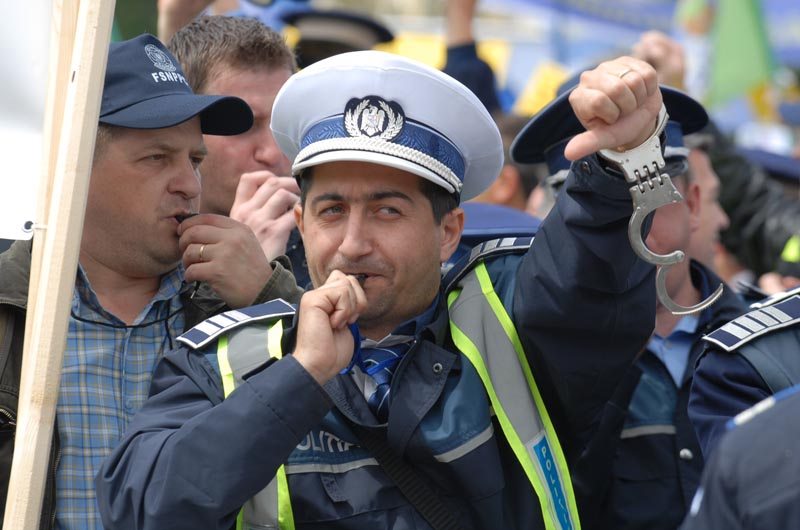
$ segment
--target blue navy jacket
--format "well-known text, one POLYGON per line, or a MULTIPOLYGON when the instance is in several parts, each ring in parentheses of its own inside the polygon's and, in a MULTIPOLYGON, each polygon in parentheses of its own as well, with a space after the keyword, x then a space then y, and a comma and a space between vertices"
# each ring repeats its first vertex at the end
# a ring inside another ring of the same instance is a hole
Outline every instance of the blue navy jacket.
POLYGON ((777 402, 770 406, 759 405, 761 411, 723 436, 710 458, 691 510, 681 529, 686 530, 723 529, 728 530, 800 529, 800 453, 796 448, 800 435, 800 387, 793 387, 775 395, 777 402))
MULTIPOLYGON (((687 512, 701 476, 703 459, 695 433, 688 416, 688 400, 695 363, 703 349, 702 336, 743 313, 746 307, 727 286, 721 298, 714 304, 698 314, 698 324, 680 386, 677 385, 661 360, 648 349, 636 362, 641 374, 629 405, 614 462, 606 518, 597 528, 657 530, 677 529, 687 512)), ((690 263, 692 284, 700 291, 702 298, 709 296, 721 281, 714 273, 694 260, 690 263)))
MULTIPOLYGON (((698 362, 689 402, 689 416, 694 426, 704 454, 707 458, 711 455, 720 437, 726 430, 726 424, 731 418, 773 394, 779 389, 772 389, 759 372, 743 354, 747 349, 769 358, 784 373, 788 385, 800 383, 800 357, 798 353, 800 345, 800 328, 797 324, 798 318, 794 321, 764 328, 756 319, 755 325, 760 325, 762 329, 752 334, 753 338, 747 338, 748 342, 729 352, 710 342, 698 362)), ((752 318, 753 311, 740 318, 752 318)), ((797 300, 787 300, 790 304, 797 305, 797 300)), ((723 333, 724 329, 715 331, 714 335, 723 333)), ((745 328, 739 328, 740 332, 751 332, 745 328)), ((730 325, 737 326, 734 321, 730 325)))
MULTIPOLYGON (((457 353, 449 334, 447 309, 442 305, 393 375, 388 428, 379 427, 350 376, 338 376, 322 387, 289 355, 278 361, 265 363, 224 400, 220 377, 209 358, 210 350, 180 349, 166 356, 155 371, 150 398, 133 420, 122 442, 104 464, 96 480, 99 507, 106 528, 173 529, 230 529, 239 508, 272 479, 278 466, 286 464, 296 528, 430 528, 358 443, 348 426, 348 421, 384 431, 389 445, 433 484, 466 528, 543 529, 538 501, 498 428, 493 430, 487 397, 470 364, 457 353)), ((654 270, 635 256, 626 237, 632 202, 624 180, 603 172, 593 156, 576 165, 557 204, 525 254, 502 256, 486 264, 495 289, 515 323, 535 377, 569 462, 575 459, 594 434, 605 404, 653 329, 655 305, 654 270)), ((291 333, 284 334, 284 351, 292 351, 291 333)))

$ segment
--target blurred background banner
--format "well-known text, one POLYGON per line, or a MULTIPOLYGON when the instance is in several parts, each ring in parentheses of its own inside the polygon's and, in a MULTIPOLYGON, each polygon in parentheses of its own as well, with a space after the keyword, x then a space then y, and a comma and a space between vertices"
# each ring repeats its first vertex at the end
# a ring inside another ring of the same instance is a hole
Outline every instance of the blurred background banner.
POLYGON ((0 145, 4 166, 0 174, 0 239, 30 239, 35 218, 38 185, 41 179, 42 163, 44 154, 43 131, 49 55, 50 21, 52 6, 51 0, 31 0, 24 2, 5 2, 3 16, 0 20, 0 49, 4 50, 0 63, 4 72, 4 80, 0 87, 0 145))
POLYGON ((758 0, 719 0, 711 30, 711 45, 712 51, 710 59, 711 68, 708 89, 705 100, 711 107, 747 92, 764 87, 771 81, 775 68, 772 48, 768 38, 762 10, 758 0))
MULTIPOLYGON (((800 67, 800 0, 479 0, 475 28, 480 56, 493 67, 497 80, 502 110, 528 115, 535 113, 552 98, 558 85, 573 74, 608 58, 627 53, 645 30, 658 30, 671 35, 684 44, 689 56, 686 90, 704 102, 723 128, 730 131, 745 121, 775 119, 775 99, 784 98, 787 87, 796 87, 797 71, 800 67)), ((410 56, 436 67, 442 67, 445 59, 444 28, 444 1, 408 0, 218 0, 242 12, 257 14, 263 21, 276 20, 281 12, 306 5, 324 9, 350 9, 374 17, 393 30, 395 41, 377 48, 410 56)), ((118 0, 117 21, 122 37, 131 37, 143 31, 156 32, 155 3, 136 0, 118 0)))
POLYGON ((642 31, 652 29, 669 32, 671 28, 671 22, 675 8, 676 0, 486 0, 485 5, 491 9, 492 4, 512 9, 525 9, 535 5, 551 9, 564 14, 579 16, 590 20, 626 26, 642 31))

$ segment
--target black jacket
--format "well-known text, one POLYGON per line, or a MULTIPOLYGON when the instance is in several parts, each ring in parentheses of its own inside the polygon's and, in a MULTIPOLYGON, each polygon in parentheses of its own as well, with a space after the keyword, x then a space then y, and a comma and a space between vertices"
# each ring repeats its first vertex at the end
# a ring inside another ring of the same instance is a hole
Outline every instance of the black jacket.
MULTIPOLYGON (((0 254, 0 520, 4 515, 14 444, 21 369, 32 245, 32 241, 20 241, 13 244, 10 249, 0 254)), ((185 314, 185 325, 187 329, 211 316, 229 309, 206 284, 201 284, 196 294, 191 298, 188 293, 181 295, 185 314)), ((280 297, 296 303, 302 291, 298 288, 289 270, 286 258, 282 257, 272 263, 273 273, 254 303, 280 297)), ((56 427, 50 457, 50 466, 46 485, 40 528, 46 529, 54 527, 55 509, 55 475, 59 452, 57 431, 56 427)))

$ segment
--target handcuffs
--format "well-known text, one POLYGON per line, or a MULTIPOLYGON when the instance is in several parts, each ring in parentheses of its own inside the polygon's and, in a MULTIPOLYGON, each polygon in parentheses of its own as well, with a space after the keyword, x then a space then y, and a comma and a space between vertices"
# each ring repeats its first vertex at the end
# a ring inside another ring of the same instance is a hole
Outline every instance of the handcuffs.
POLYGON ((627 182, 633 185, 629 190, 631 195, 634 210, 628 225, 628 237, 634 252, 645 261, 657 266, 656 279, 657 296, 664 307, 675 315, 685 315, 701 311, 711 305, 722 295, 723 289, 721 284, 708 298, 693 306, 682 306, 670 298, 666 288, 666 277, 671 266, 685 259, 684 251, 678 250, 663 255, 652 252, 646 245, 642 237, 642 226, 647 216, 661 206, 682 201, 683 198, 672 182, 668 174, 662 172, 666 165, 662 152, 660 137, 667 124, 668 116, 665 106, 662 104, 657 120, 655 131, 643 144, 630 150, 621 152, 610 149, 601 149, 598 154, 606 160, 618 166, 627 182))

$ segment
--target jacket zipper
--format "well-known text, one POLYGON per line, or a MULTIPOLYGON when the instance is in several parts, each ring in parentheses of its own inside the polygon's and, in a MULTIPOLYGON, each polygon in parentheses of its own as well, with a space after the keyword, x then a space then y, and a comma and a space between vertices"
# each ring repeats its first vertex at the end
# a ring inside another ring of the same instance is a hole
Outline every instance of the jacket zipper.
POLYGON ((11 411, 4 407, 0 407, 0 415, 8 419, 8 424, 11 428, 16 426, 16 417, 11 411))

